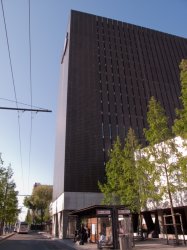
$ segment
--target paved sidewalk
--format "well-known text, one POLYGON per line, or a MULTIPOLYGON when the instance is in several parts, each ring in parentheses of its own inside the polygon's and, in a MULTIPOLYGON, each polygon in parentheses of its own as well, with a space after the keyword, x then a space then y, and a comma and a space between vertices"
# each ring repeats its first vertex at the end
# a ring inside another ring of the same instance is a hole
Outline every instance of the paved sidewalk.
MULTIPOLYGON (((169 245, 167 245, 167 243, 166 239, 146 239, 148 240, 140 241, 135 241, 135 247, 132 248, 132 250, 174 250, 187 250, 187 245, 184 245, 183 241, 182 243, 182 240, 179 246, 175 246, 171 240, 169 243, 169 245)), ((56 240, 72 248, 72 249, 81 250, 98 250, 97 248, 97 244, 95 243, 86 243, 83 245, 79 245, 78 242, 74 242, 73 239, 65 239, 53 238, 51 239, 56 240)), ((48 238, 51 238, 51 235, 44 233, 44 236, 48 238)), ((103 248, 103 250, 105 249, 105 250, 110 248, 103 248)))
POLYGON ((13 233, 8 233, 0 236, 0 240, 3 240, 12 236, 13 235, 15 234, 13 233))
MULTIPOLYGON (((135 247, 132 248, 132 250, 155 250, 153 249, 162 250, 187 250, 187 244, 186 246, 181 244, 178 246, 174 246, 172 243, 169 245, 166 244, 166 240, 158 239, 151 239, 149 240, 142 241, 138 241, 135 243, 135 247)), ((73 248, 73 249, 82 250, 87 250, 91 249, 93 250, 97 250, 97 245, 93 243, 86 243, 83 245, 79 245, 72 240, 70 239, 61 239, 63 240, 58 240, 69 246, 73 248)), ((109 249, 107 248, 102 248, 105 249, 109 249)))
POLYGON ((155 249, 164 250, 172 250, 176 249, 181 250, 187 250, 187 245, 185 245, 181 242, 179 246, 174 245, 172 240, 169 244, 168 246, 167 243, 166 239, 146 239, 148 240, 136 242, 135 248, 132 249, 143 250, 151 250, 155 249))
MULTIPOLYGON (((174 250, 187 250, 187 245, 180 244, 179 246, 174 246, 171 241, 169 246, 166 244, 166 240, 160 239, 147 239, 149 240, 141 241, 136 241, 135 243, 135 247, 132 248, 132 250, 174 250)), ((56 240, 65 244, 73 249, 80 250, 98 250, 97 248, 97 244, 91 243, 86 243, 83 245, 79 245, 79 244, 74 242, 73 239, 61 239, 53 238, 53 240, 56 240)), ((14 235, 14 233, 10 233, 2 236, 0 236, 0 240, 3 240, 14 235)), ((52 236, 46 233, 42 233, 45 237, 50 238, 52 236)))

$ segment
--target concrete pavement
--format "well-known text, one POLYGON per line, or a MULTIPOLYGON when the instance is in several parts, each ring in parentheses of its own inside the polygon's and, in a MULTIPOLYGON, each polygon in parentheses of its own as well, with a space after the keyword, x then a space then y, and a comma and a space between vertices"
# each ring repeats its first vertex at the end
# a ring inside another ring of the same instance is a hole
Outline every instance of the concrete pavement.
MULTIPOLYGON (((144 241, 136 241, 135 243, 135 247, 132 248, 132 250, 155 250, 153 249, 162 250, 187 250, 187 244, 186 246, 182 244, 182 243, 178 246, 173 245, 171 241, 169 245, 165 244, 167 243, 166 240, 158 239, 148 239, 144 241)), ((93 250, 97 250, 97 244, 91 243, 86 243, 83 245, 79 245, 72 240, 70 239, 61 239, 63 240, 58 240, 63 242, 63 244, 67 244, 66 245, 78 250, 89 250, 89 249, 93 250)), ((102 248, 105 249, 109 249, 107 248, 102 248)), ((127 249, 122 249, 125 250, 127 249)))
POLYGON ((12 237, 10 236, 14 235, 14 233, 6 233, 8 234, 4 234, 0 236, 0 240, 5 240, 7 238, 12 237))
MULTIPOLYGON (((135 247, 132 248, 132 250, 175 250, 187 250, 187 245, 184 245, 182 241, 179 246, 175 246, 171 240, 169 243, 169 245, 168 246, 166 240, 162 239, 146 239, 148 240, 140 241, 135 241, 135 247)), ((73 241, 73 239, 62 239, 52 238, 53 240, 57 240, 70 247, 77 250, 98 250, 97 248, 97 244, 93 243, 86 243, 83 245, 79 245, 78 243, 73 241)), ((15 233, 11 233, 1 236, 0 235, 0 240, 4 240, 9 237, 10 237, 15 233)), ((47 238, 51 238, 51 235, 43 232, 41 233, 47 238)), ((103 248, 104 250, 109 249, 107 248, 103 248)), ((128 249, 124 249, 122 250, 126 250, 128 249)))
POLYGON ((169 242, 169 246, 167 243, 166 239, 146 239, 148 240, 136 242, 135 248, 132 249, 143 250, 151 250, 155 249, 164 250, 172 250, 176 249, 183 250, 187 250, 187 245, 184 245, 181 241, 179 246, 174 245, 172 240, 169 242))

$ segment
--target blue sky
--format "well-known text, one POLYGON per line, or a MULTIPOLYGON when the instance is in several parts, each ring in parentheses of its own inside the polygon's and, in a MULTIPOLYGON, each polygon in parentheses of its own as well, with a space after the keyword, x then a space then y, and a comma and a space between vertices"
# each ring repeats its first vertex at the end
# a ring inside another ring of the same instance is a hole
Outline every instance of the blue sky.
MULTIPOLYGON (((31 6, 31 50, 32 104, 36 106, 52 110, 52 113, 32 113, 32 135, 31 132, 31 116, 30 112, 19 112, 20 122, 21 154, 20 149, 18 118, 18 113, 14 111, 0 110, 0 150, 5 165, 11 163, 14 173, 14 179, 20 194, 31 194, 33 185, 36 181, 45 184, 52 184, 53 180, 55 141, 56 115, 58 90, 58 86, 60 77, 60 64, 70 9, 78 10, 119 20, 165 32, 187 38, 187 0, 69 0, 30 0, 31 6), (31 151, 30 148, 30 134, 31 135, 31 151)), ((3 0, 4 9, 8 35, 15 87, 18 102, 31 104, 29 66, 29 15, 28 0, 3 0)), ((15 103, 3 100, 15 100, 14 90, 10 68, 2 10, 0 6, 0 106, 12 107, 16 107, 15 103)), ((22 105, 18 104, 19 107, 27 107, 22 105)))

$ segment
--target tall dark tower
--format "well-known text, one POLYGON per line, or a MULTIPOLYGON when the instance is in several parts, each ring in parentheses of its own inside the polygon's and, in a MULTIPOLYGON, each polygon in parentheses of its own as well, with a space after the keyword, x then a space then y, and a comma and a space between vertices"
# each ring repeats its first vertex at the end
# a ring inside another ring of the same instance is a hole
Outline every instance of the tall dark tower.
POLYGON ((53 210, 54 234, 65 237, 67 228, 67 213, 72 210, 83 208, 90 205, 100 204, 102 196, 98 189, 98 181, 103 181, 105 177, 105 163, 107 159, 107 152, 118 135, 123 141, 130 126, 134 129, 141 143, 144 144, 143 129, 146 125, 147 104, 152 95, 165 107, 171 125, 175 117, 175 108, 180 107, 179 95, 180 97, 179 66, 181 59, 187 58, 187 39, 122 22, 75 11, 71 12, 61 64, 61 80, 60 84, 57 122, 56 149, 54 175, 53 210))

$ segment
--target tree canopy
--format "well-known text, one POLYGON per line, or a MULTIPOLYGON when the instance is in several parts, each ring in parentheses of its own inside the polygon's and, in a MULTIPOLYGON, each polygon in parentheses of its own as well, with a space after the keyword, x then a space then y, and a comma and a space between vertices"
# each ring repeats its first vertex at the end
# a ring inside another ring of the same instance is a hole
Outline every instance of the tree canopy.
POLYGON ((156 101, 154 97, 152 97, 149 103, 147 117, 148 124, 148 128, 144 129, 145 135, 149 145, 144 151, 147 158, 151 163, 154 167, 153 170, 158 178, 154 185, 157 186, 157 191, 161 198, 168 199, 175 231, 176 240, 178 241, 177 228, 175 219, 174 210, 173 199, 174 201, 173 195, 177 192, 182 190, 186 187, 186 183, 183 182, 184 178, 183 177, 182 165, 181 162, 184 162, 185 158, 182 153, 176 139, 174 135, 172 135, 172 130, 169 126, 167 122, 168 119, 163 108, 160 103, 156 101))
POLYGON ((45 221, 49 220, 50 218, 49 210, 49 206, 52 200, 52 186, 50 185, 39 185, 41 184, 34 186, 32 194, 30 197, 25 197, 24 204, 25 206, 31 210, 31 213, 29 210, 27 215, 28 222, 30 222, 32 216, 32 223, 41 223, 41 224, 45 221))
POLYGON ((182 103, 183 108, 179 109, 176 110, 177 118, 174 123, 173 130, 175 134, 180 136, 185 139, 187 139, 187 58, 186 60, 182 60, 180 64, 180 72, 181 90, 181 94, 180 98, 182 103))
POLYGON ((13 179, 12 180, 13 174, 13 173, 12 169, 10 165, 7 167, 5 167, 0 154, 0 216, 1 230, 1 234, 5 224, 14 224, 20 211, 18 208, 18 199, 17 197, 18 193, 16 190, 16 185, 13 179))
POLYGON ((105 183, 99 183, 99 187, 101 191, 104 195, 103 203, 108 204, 120 204, 125 205, 133 212, 139 213, 141 209, 145 207, 147 199, 155 192, 153 184, 151 183, 152 179, 146 178, 152 174, 152 166, 150 162, 146 160, 146 158, 141 155, 141 146, 139 145, 133 129, 130 128, 124 143, 124 147, 122 147, 119 137, 117 139, 109 153, 109 160, 106 165, 106 175, 107 179, 105 183))

